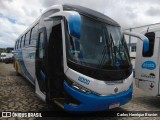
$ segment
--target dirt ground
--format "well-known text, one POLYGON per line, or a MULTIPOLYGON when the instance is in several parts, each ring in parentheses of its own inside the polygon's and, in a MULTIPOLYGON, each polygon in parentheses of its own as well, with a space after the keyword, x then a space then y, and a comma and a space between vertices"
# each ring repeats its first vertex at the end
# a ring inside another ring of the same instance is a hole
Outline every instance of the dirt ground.
MULTIPOLYGON (((29 83, 26 79, 20 76, 17 76, 12 64, 10 64, 0 63, 0 112, 7 111, 19 111, 23 112, 28 111, 46 111, 50 110, 45 103, 38 98, 35 93, 34 86, 29 83)), ((119 108, 113 109, 112 111, 160 111, 160 97, 152 97, 146 94, 134 86, 134 88, 133 97, 131 101, 125 105, 119 108)), ((82 119, 80 120, 87 119, 108 119, 119 120, 138 119, 140 118, 134 117, 123 117, 107 118, 103 116, 99 116, 95 117, 85 117, 84 119, 83 114, 81 117, 75 118, 78 119, 82 119)), ((36 119, 38 120, 45 119, 43 120, 50 119, 71 119, 71 117, 67 118, 60 116, 59 117, 53 118, 38 118, 36 119)), ((160 118, 156 117, 141 117, 140 119, 145 120, 151 119, 152 120, 159 120, 160 118)), ((20 118, 7 118, 9 120, 16 120, 20 118)), ((27 119, 32 120, 37 118, 21 118, 21 119, 27 119)), ((0 119, 4 120, 4 118, 0 118, 0 119)), ((93 113, 94 115, 95 116, 96 113, 93 113)))

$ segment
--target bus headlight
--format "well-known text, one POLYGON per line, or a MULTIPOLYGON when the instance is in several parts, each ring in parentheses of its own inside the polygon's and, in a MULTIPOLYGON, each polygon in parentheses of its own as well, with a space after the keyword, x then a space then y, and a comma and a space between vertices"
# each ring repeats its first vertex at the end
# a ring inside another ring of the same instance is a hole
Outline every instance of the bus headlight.
POLYGON ((73 88, 82 92, 87 93, 85 94, 90 94, 91 92, 91 91, 84 87, 76 83, 73 83, 72 85, 72 89, 73 88))

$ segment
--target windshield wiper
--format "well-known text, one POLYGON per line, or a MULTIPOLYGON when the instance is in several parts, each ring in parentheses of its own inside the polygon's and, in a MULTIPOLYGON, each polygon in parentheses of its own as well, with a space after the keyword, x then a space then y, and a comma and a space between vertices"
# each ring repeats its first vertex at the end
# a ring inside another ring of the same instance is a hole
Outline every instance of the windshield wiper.
POLYGON ((117 59, 116 54, 115 46, 112 36, 110 32, 110 40, 111 46, 110 44, 111 51, 113 51, 112 55, 113 61, 114 64, 113 64, 115 68, 116 64, 116 57, 117 59), (114 52, 114 56, 113 58, 113 54, 114 52))
MULTIPOLYGON (((104 31, 103 31, 105 36, 106 37, 104 37, 107 45, 105 45, 103 49, 101 54, 102 56, 98 65, 100 67, 103 65, 106 59, 105 59, 108 54, 108 57, 109 61, 113 59, 111 57, 112 53, 111 55, 111 50, 109 49, 110 47, 109 43, 107 39, 108 37, 106 36, 108 36, 106 32, 104 31), (108 52, 107 54, 105 53, 108 52)), ((112 57, 113 57, 113 56, 112 55, 112 57)))
POLYGON ((102 66, 105 60, 106 53, 107 49, 105 48, 108 46, 104 46, 104 47, 101 54, 102 56, 98 65, 99 65, 100 68, 101 66, 101 64, 102 66))
MULTIPOLYGON (((120 40, 121 40, 121 43, 123 47, 122 48, 126 57, 126 58, 128 62, 129 64, 130 62, 130 57, 128 56, 130 56, 127 45, 125 43, 124 39, 124 35, 123 35, 120 40)), ((120 45, 119 48, 119 53, 122 60, 123 60, 122 55, 120 53, 120 45)))

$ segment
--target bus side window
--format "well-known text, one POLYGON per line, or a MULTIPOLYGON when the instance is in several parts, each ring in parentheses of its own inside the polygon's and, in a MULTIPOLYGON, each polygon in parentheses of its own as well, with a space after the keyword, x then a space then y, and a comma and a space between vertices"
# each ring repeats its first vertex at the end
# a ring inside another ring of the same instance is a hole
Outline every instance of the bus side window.
POLYGON ((25 42, 25 46, 28 45, 29 45, 30 35, 30 31, 28 31, 26 35, 25 42))
POLYGON ((25 46, 25 43, 26 35, 24 35, 23 42, 23 46, 25 46))
POLYGON ((149 32, 144 35, 149 39, 149 50, 146 52, 143 51, 143 55, 142 53, 143 57, 152 57, 153 55, 154 49, 155 37, 155 33, 153 32, 149 32))
POLYGON ((23 46, 23 42, 24 36, 22 36, 21 39, 20 47, 22 48, 23 46))
POLYGON ((20 48, 20 44, 21 40, 20 38, 19 41, 18 48, 20 48))
POLYGON ((18 41, 17 39, 16 45, 16 49, 18 49, 18 41))
POLYGON ((32 45, 36 45, 36 42, 38 38, 38 23, 37 25, 33 27, 31 31, 31 35, 30 44, 32 45))
POLYGON ((20 42, 19 45, 21 49, 22 38, 22 36, 20 39, 20 42))
POLYGON ((45 49, 44 46, 45 48, 44 42, 45 38, 44 40, 44 33, 42 32, 40 33, 39 34, 39 46, 38 44, 39 48, 39 51, 38 49, 39 53, 39 58, 42 59, 44 58, 45 49))
POLYGON ((24 41, 24 34, 21 38, 21 49, 23 47, 24 41))
POLYGON ((18 48, 20 48, 21 40, 20 38, 19 41, 18 48))
POLYGON ((15 49, 16 51, 17 40, 15 43, 15 49))
POLYGON ((17 42, 17 49, 20 47, 18 46, 19 44, 19 39, 17 42))
POLYGON ((24 47, 26 43, 26 36, 27 32, 25 35, 24 42, 24 47))

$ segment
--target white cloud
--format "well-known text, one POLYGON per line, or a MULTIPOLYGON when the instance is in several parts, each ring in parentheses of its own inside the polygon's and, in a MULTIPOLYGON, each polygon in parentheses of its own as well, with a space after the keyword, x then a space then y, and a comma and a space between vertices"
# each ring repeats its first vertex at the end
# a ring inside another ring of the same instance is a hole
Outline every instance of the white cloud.
POLYGON ((28 26, 41 14, 40 10, 44 10, 50 6, 54 4, 67 3, 71 4, 75 4, 87 7, 95 10, 105 14, 107 15, 116 21, 124 28, 133 27, 142 25, 155 23, 159 22, 160 17, 159 10, 160 1, 158 0, 127 0, 78 0, 0 0, 0 47, 7 46, 13 46, 15 40, 26 28, 28 26))
POLYGON ((14 23, 16 24, 11 23, 7 18, 1 18, 0 21, 0 28, 3 28, 1 29, 0 30, 0 36, 1 34, 0 39, 0 46, 13 46, 14 44, 15 39, 17 38, 19 34, 23 32, 27 27, 28 26, 18 24, 14 23))
POLYGON ((157 22, 159 22, 159 19, 153 15, 146 14, 146 10, 147 11, 152 8, 156 9, 158 8, 159 10, 160 1, 158 0, 151 0, 153 1, 147 0, 109 0, 82 0, 50 0, 44 1, 46 0, 40 0, 42 1, 42 5, 47 8, 48 7, 54 4, 59 3, 65 3, 81 5, 95 10, 105 14, 110 17, 117 21, 123 28, 133 27, 141 25, 150 24, 157 22))
POLYGON ((40 14, 40 8, 42 7, 38 0, 33 1, 31 0, 24 1, 22 0, 7 0, 3 1, 0 1, 0 37, 0 47, 13 46, 14 44, 15 39, 33 22, 40 14))
POLYGON ((40 8, 42 7, 40 3, 39 4, 38 0, 33 1, 31 0, 24 1, 22 0, 14 0, 11 2, 10 2, 6 0, 7 1, 0 1, 0 6, 2 9, 0 12, 6 16, 10 17, 17 20, 18 23, 30 25, 28 24, 32 23, 40 14, 40 8))

